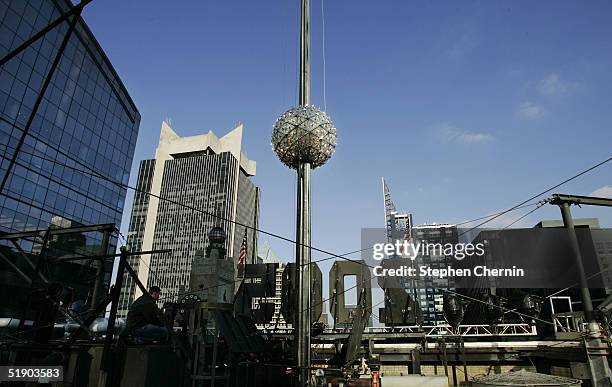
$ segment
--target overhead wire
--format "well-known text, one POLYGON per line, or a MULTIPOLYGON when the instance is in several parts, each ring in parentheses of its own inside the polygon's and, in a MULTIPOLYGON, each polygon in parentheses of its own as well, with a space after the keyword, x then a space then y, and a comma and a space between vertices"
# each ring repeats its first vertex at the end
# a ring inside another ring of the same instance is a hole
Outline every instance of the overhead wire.
POLYGON ((507 229, 511 226, 517 223, 533 213, 538 210, 546 204, 549 202, 547 200, 543 200, 537 203, 536 202, 536 207, 523 215, 504 227, 503 229, 507 229))
MULTIPOLYGON (((580 285, 579 283, 575 283, 573 284, 560 290, 556 291, 553 293, 545 297, 547 299, 553 297, 570 289, 580 285)), ((612 270, 612 268, 607 268, 599 271, 586 277, 586 280, 589 280, 605 272, 612 270)))
POLYGON ((604 160, 566 179, 561 182, 550 187, 534 195, 512 207, 506 210, 501 212, 494 216, 484 221, 464 232, 458 235, 461 236, 480 227, 501 216, 545 194, 585 174, 611 161, 612 161, 612 156, 604 160))
MULTIPOLYGON (((454 224, 455 226, 459 226, 476 222, 477 221, 489 218, 498 215, 503 214, 505 210, 503 211, 494 213, 484 216, 477 218, 464 221, 454 224)), ((515 210, 537 205, 537 203, 530 203, 517 207, 515 210)))
MULTIPOLYGON (((166 200, 178 205, 183 206, 191 210, 199 211, 212 216, 250 228, 258 232, 282 239, 295 244, 296 242, 288 238, 277 235, 254 227, 243 225, 241 223, 227 219, 215 214, 205 212, 191 206, 169 199, 163 197, 131 186, 127 184, 120 183, 106 177, 102 176, 94 171, 90 172, 46 157, 40 154, 29 152, 21 149, 21 153, 27 154, 40 159, 54 163, 81 173, 87 174, 113 183, 122 187, 155 197, 161 200, 166 200)), ((310 246, 314 250, 326 254, 328 257, 312 261, 311 264, 327 261, 335 258, 339 258, 356 263, 360 263, 360 261, 347 258, 345 256, 367 251, 372 250, 373 246, 368 247, 356 250, 339 255, 320 249, 310 246)), ((464 222, 462 223, 468 223, 493 216, 494 216, 500 213, 496 213, 464 222)), ((25 168, 29 168, 26 165, 17 161, 17 164, 25 168)), ((529 204, 515 208, 518 209, 523 208, 534 204, 529 204)), ((295 194, 295 185, 293 190, 295 194)))
MULTIPOLYGON (((570 178, 542 192, 514 207, 499 213, 467 231, 468 232, 487 223, 500 216, 513 210, 520 208, 524 204, 570 181, 611 160, 612 157, 570 178)), ((325 23, 324 0, 321 0, 321 12, 323 31, 322 40, 323 38, 323 88, 324 108, 327 108, 326 100, 325 53, 325 23)), ((358 250, 342 255, 333 254, 324 250, 318 249, 312 246, 307 246, 312 249, 330 255, 330 257, 317 261, 311 263, 319 262, 335 258, 339 258, 352 261, 343 256, 367 250, 371 248, 358 250)), ((296 242, 276 234, 257 229, 246 225, 242 225, 244 226, 263 233, 292 243, 296 242)), ((534 209, 503 228, 509 227, 540 208, 546 203, 541 203, 534 209)), ((124 184, 115 182, 107 177, 100 175, 99 177, 107 180, 113 183, 124 186, 126 188, 137 190, 137 189, 124 184)), ((181 204, 169 199, 157 196, 160 200, 167 200, 176 204, 181 204)), ((185 205, 184 206, 196 211, 198 209, 185 205)), ((146 193, 155 197, 153 193, 146 193)), ((240 223, 234 221, 233 223, 240 225, 240 223)), ((199 212, 211 215, 204 211, 199 212)), ((87 173, 84 171, 80 170, 81 173, 87 173)), ((141 257, 138 257, 143 264, 141 257)), ((364 263, 357 261, 352 262, 364 263)), ((460 236, 466 233, 465 231, 460 236)), ((228 221, 228 219, 221 219, 228 221)), ((41 157, 37 155, 35 157, 41 157)))
MULTIPOLYGON (((297 244, 292 239, 248 225, 242 223, 207 211, 158 195, 140 189, 114 180, 95 171, 91 168, 86 166, 90 171, 88 171, 62 163, 57 160, 50 159, 40 154, 28 152, 22 149, 20 152, 45 160, 82 173, 94 176, 126 189, 130 189, 180 206, 235 224, 290 243, 297 244)), ((528 202, 602 165, 612 160, 611 157, 597 164, 530 198, 506 210, 487 216, 478 219, 488 219, 458 235, 460 236, 481 226, 502 215, 507 213, 529 205, 528 202)), ((313 246, 307 246, 313 250, 330 256, 312 263, 320 262, 335 258, 339 258, 356 263, 360 262, 336 254, 313 246)), ((347 255, 359 252, 370 250, 372 247, 357 250, 347 255)), ((465 221, 464 224, 472 221, 465 221)), ((11 146, 4 145, 6 148, 11 146)))
MULTIPOLYGON (((40 154, 25 151, 21 149, 20 153, 27 154, 62 166, 81 173, 94 176, 126 189, 130 189, 171 203, 218 219, 241 226, 272 237, 294 244, 296 244, 296 242, 290 238, 249 225, 212 213, 177 201, 175 200, 158 195, 111 179, 93 170, 89 171, 66 164, 46 157, 40 154)), ((350 259, 341 257, 331 252, 312 246, 306 246, 313 250, 324 254, 333 256, 351 261, 350 259)), ((21 163, 19 164, 25 168, 30 168, 29 167, 21 163)), ((0 157, 5 158, 4 156, 0 156, 0 157)))
MULTIPOLYGON (((468 300, 495 307, 501 310, 505 313, 513 313, 523 317, 542 322, 550 325, 554 325, 554 322, 545 320, 519 312, 514 309, 510 309, 503 307, 500 305, 492 305, 482 300, 458 293, 447 289, 441 288, 440 290, 468 300)), ((304 310, 305 312, 320 305, 324 305, 327 301, 333 300, 333 297, 329 297, 314 305, 312 305, 304 310)), ((181 293, 184 294, 195 294, 203 292, 201 291, 212 289, 226 284, 219 284, 221 285, 212 286, 191 292, 181 293)), ((383 300, 374 305, 370 308, 370 312, 380 323, 380 317, 373 312, 374 307, 383 303, 384 299, 383 300)), ((552 297, 573 287, 578 285, 577 283, 545 297, 546 298, 552 297)), ((30 328, 23 331, 1 336, 0 339, 11 336, 21 334, 36 328, 30 328)), ((602 270, 587 277, 588 280, 607 271, 612 270, 612 268, 602 270)), ((348 291, 357 288, 358 284, 347 288, 335 295, 346 293, 348 291)), ((160 298, 159 301, 166 299, 176 297, 174 296, 169 296, 164 298, 160 298)), ((238 279, 233 282, 237 283, 242 281, 242 279, 238 279)), ((369 280, 370 281, 376 277, 372 275, 369 280)), ((365 265, 371 268, 373 266, 365 265)), ((570 332, 574 332, 571 329, 570 332)))
MULTIPOLYGON (((157 198, 161 200, 165 200, 178 205, 233 223, 277 238, 292 243, 297 243, 288 238, 247 225, 213 214, 207 212, 185 204, 130 186, 127 184, 120 183, 101 174, 88 167, 92 172, 85 171, 78 168, 66 165, 55 160, 51 160, 38 154, 30 154, 33 156, 55 163, 60 164, 85 174, 91 174, 119 186, 137 191, 157 198)), ((585 174, 612 160, 612 156, 598 163, 547 189, 533 196, 506 210, 496 214, 459 235, 460 236, 481 226, 511 211, 515 210, 542 195, 551 191, 556 188, 585 174)), ((373 267, 364 263, 366 262, 355 261, 339 255, 311 246, 307 246, 311 249, 326 254, 330 256, 365 265, 371 268, 373 267)), ((466 295, 458 295, 458 296, 466 298, 466 295)), ((20 151, 24 153, 30 153, 23 150, 20 151)), ((512 311, 514 314, 519 312, 512 311)))
MULTIPOLYGON (((175 204, 219 218, 242 226, 247 227, 268 235, 293 243, 294 241, 285 237, 233 221, 222 217, 170 199, 162 197, 140 189, 121 183, 115 181, 92 170, 92 172, 86 171, 79 168, 73 167, 55 160, 49 159, 39 154, 34 154, 21 149, 21 152, 67 167, 85 174, 89 174, 108 181, 114 184, 146 194, 157 198, 161 200, 166 200, 175 204)), ((329 255, 329 257, 311 262, 312 263, 320 262, 335 258, 338 258, 360 264, 365 264, 364 262, 349 259, 344 256, 364 251, 370 250, 371 247, 353 251, 342 255, 335 254, 327 251, 310 246, 311 249, 329 255)), ((528 206, 527 202, 541 195, 539 194, 530 199, 501 212, 484 217, 489 219, 480 225, 511 211, 528 206)), ((612 160, 612 157, 609 158, 554 186, 543 192, 549 192, 549 191, 590 171, 612 160)), ((365 265, 371 268, 373 266, 365 265)))

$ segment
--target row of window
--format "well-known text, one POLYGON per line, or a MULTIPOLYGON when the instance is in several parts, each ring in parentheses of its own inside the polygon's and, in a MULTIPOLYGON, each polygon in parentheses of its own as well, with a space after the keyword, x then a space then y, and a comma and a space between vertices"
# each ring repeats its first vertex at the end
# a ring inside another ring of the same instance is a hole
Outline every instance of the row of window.
MULTIPOLYGON (((101 170, 106 166, 106 172, 113 172, 120 170, 128 169, 131 164, 131 157, 122 152, 131 146, 127 143, 121 143, 118 148, 113 146, 107 141, 103 140, 99 137, 92 139, 92 132, 88 130, 81 133, 76 133, 72 137, 71 132, 76 128, 74 120, 68 117, 67 127, 71 129, 64 130, 60 127, 52 124, 49 120, 43 119, 38 114, 32 125, 32 132, 39 135, 83 160, 92 161, 90 164, 97 163, 101 170), (84 143, 80 139, 94 143, 99 147, 95 151, 84 143), (95 159, 87 160, 87 155, 95 156, 95 159)), ((4 115, 10 120, 15 118, 15 113, 20 105, 19 101, 9 97, 7 104, 12 104, 12 106, 4 105, 4 115)), ((6 94, 0 90, 0 107, 6 94)), ((113 176, 121 181, 123 176, 113 176)), ((79 130, 85 128, 80 125, 79 130)), ((21 107, 25 107, 25 102, 21 107)), ((24 114, 19 117, 25 117, 24 114)))
POLYGON ((1 35, 0 44, 8 48, 13 46, 13 36, 21 42, 31 36, 33 32, 38 31, 47 26, 49 21, 60 15, 51 5, 45 2, 34 2, 30 3, 23 1, 18 1, 6 2, 0 1, 0 18, 3 31, 1 35))
MULTIPOLYGON (((29 231, 47 228, 54 217, 59 217, 52 207, 35 207, 27 203, 24 197, 15 196, 19 201, 5 195, 0 195, 0 230, 7 232, 12 232, 17 230, 22 231, 29 231)), ((99 223, 116 223, 117 219, 114 219, 103 222, 95 222, 92 224, 99 223)), ((99 242, 100 236, 91 236, 91 240, 99 242)), ((89 208, 86 208, 87 211, 94 213, 95 211, 89 208)), ((13 194, 9 190, 9 196, 13 194)))
MULTIPOLYGON (((53 217, 63 217, 83 224, 112 223, 119 224, 126 190, 104 180, 63 167, 61 163, 85 170, 90 168, 119 182, 127 183, 138 129, 138 114, 98 47, 79 24, 70 39, 38 110, 18 159, 19 164, 13 168, 5 191, 10 198, 0 197, 0 229, 7 231, 46 228, 53 217)), ((11 156, 30 114, 41 87, 67 31, 68 23, 62 23, 4 65, 0 72, 0 136, 2 140, 0 152, 5 157, 11 156)), ((15 48, 35 32, 39 31, 60 14, 53 0, 13 1, 0 0, 0 57, 15 48)), ((8 162, 5 158, 1 163, 0 172, 4 176, 8 162)), ((111 243, 116 246, 117 241, 113 236, 111 243)))
MULTIPOLYGON (((40 152, 41 147, 39 145, 35 150, 30 144, 37 142, 29 138, 23 146, 19 158, 20 164, 29 166, 30 181, 45 188, 49 185, 48 177, 67 187, 66 189, 71 188, 83 194, 87 193, 89 197, 95 198, 103 204, 113 209, 121 211, 126 191, 117 185, 89 174, 79 172, 74 169, 87 169, 73 162, 62 155, 55 152, 55 157, 40 152), (57 163, 53 162, 47 159, 56 159, 57 163), (45 175, 38 176, 41 172, 45 175), (64 164, 68 165, 66 168, 64 164)), ((14 149, 8 148, 5 153, 12 156, 14 149)), ((0 129, 0 136, 4 141, 3 131, 0 129)), ((16 141, 16 137, 12 137, 10 141, 16 141)), ((21 166, 18 171, 25 170, 21 166)), ((7 141, 11 147, 11 142, 7 141)), ((45 146, 47 150, 51 149, 45 146)), ((127 176, 123 178, 127 180, 127 176)), ((27 172, 22 172, 22 175, 27 172)))
MULTIPOLYGON (((46 209, 65 216, 84 224, 120 223, 120 212, 112 211, 105 207, 100 210, 81 203, 76 200, 83 198, 78 196, 74 198, 74 191, 70 191, 70 196, 65 196, 52 189, 47 189, 37 186, 29 180, 24 179, 20 176, 13 174, 9 180, 8 187, 8 193, 23 201, 38 207, 46 209)), ((7 208, 2 208, 0 212, 4 215, 7 208)), ((21 230, 24 228, 19 226, 14 230, 21 230)))
MULTIPOLYGON (((122 139, 116 143, 124 155, 136 139, 129 117, 116 98, 110 98, 111 89, 105 79, 97 70, 93 71, 94 67, 90 59, 86 56, 83 62, 88 62, 89 71, 77 71, 78 83, 71 80, 64 73, 62 69, 64 63, 79 69, 78 65, 72 63, 64 56, 50 88, 47 92, 48 97, 39 110, 47 120, 62 127, 69 115, 79 123, 88 127, 109 130, 109 138, 122 139), (88 77, 88 73, 97 74, 93 77, 88 77), (87 88, 82 88, 79 84, 85 84, 87 88), (104 107, 107 99, 109 108, 104 107), (67 113, 69 104, 71 111, 67 113)), ((39 63, 38 59, 41 55, 32 54, 36 49, 30 48, 25 51, 23 60, 16 58, 7 65, 5 70, 0 73, 0 90, 4 92, 3 99, 8 99, 7 94, 14 99, 4 104, 4 110, 10 112, 10 117, 24 121, 29 114, 38 90, 46 73, 46 64, 41 65, 33 64, 34 69, 26 63, 29 54, 35 56, 29 60, 39 63), (20 101, 27 107, 19 112, 15 112, 14 105, 20 101)), ((115 152, 113 159, 120 158, 119 152, 115 152)), ((121 160, 123 165, 126 160, 121 160)), ((81 51, 81 55, 86 55, 81 51)))

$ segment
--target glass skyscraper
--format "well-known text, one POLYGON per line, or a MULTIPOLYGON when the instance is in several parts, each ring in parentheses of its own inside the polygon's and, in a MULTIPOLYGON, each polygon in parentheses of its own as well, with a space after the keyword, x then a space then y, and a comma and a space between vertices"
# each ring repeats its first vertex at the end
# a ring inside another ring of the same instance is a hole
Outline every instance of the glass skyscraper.
MULTIPOLYGON (((16 232, 47 228, 51 224, 67 226, 114 223, 119 228, 123 211, 126 189, 110 181, 127 184, 140 122, 140 114, 104 52, 83 20, 79 20, 70 36, 39 107, 35 113, 31 126, 0 196, 0 232, 16 232), (100 173, 104 178, 92 176, 100 173)), ((2 66, 0 73, 0 179, 4 177, 45 80, 69 28, 70 17, 2 66)), ((66 0, 0 0, 0 59, 71 8, 71 3, 66 0)), ((117 235, 112 235, 111 250, 117 245, 117 235)), ((100 236, 90 235, 86 237, 95 239, 100 236)))
MULTIPOLYGON (((416 289, 423 315, 423 320, 425 325, 438 325, 447 323, 445 319, 443 310, 444 298, 447 295, 449 290, 454 290, 452 280, 431 277, 423 279, 420 283, 420 287, 416 289)), ((458 243, 458 231, 456 226, 451 224, 434 224, 432 225, 420 225, 412 227, 412 237, 415 244, 420 243, 424 245, 428 243, 444 245, 448 243, 454 244, 458 243)), ((422 265, 431 267, 433 269, 440 269, 445 268, 452 264, 449 257, 445 256, 441 251, 436 252, 434 248, 434 250, 425 255, 419 254, 416 259, 416 266, 422 265)))

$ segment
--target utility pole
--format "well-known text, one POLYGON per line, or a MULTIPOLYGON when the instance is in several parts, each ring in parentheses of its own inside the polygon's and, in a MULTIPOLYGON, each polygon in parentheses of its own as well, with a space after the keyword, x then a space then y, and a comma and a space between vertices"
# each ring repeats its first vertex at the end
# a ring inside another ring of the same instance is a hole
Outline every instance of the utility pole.
POLYGON ((580 291, 583 305, 584 317, 587 324, 587 331, 584 338, 585 350, 591 375, 591 385, 595 387, 605 386, 609 386, 612 375, 607 359, 606 353, 606 349, 600 339, 601 334, 599 326, 594 317, 593 310, 594 310, 586 274, 584 268, 583 260, 573 220, 570 209, 570 204, 580 204, 612 207, 612 199, 560 194, 556 194, 548 201, 552 204, 559 206, 564 224, 564 226, 568 231, 570 242, 578 272, 580 291))

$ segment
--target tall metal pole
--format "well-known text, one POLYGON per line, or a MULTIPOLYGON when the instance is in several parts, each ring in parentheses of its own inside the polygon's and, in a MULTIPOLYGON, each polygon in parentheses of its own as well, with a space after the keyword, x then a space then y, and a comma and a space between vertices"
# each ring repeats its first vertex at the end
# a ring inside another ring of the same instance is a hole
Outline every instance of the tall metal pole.
POLYGON ((310 77, 310 0, 301 0, 301 21, 300 44, 300 82, 299 89, 300 93, 299 98, 299 106, 306 106, 310 105, 310 77))
POLYGON ((580 249, 570 208, 570 202, 560 200, 557 196, 551 203, 559 205, 565 227, 568 231, 572 248, 576 262, 578 273, 585 320, 588 327, 584 341, 587 358, 591 376, 591 385, 595 387, 605 386, 609 386, 612 371, 610 368, 605 350, 602 350, 602 343, 600 339, 600 331, 599 326, 593 315, 593 307, 580 249))
POLYGON ((588 324, 594 322, 593 317, 593 306, 588 285, 586 274, 584 268, 582 256, 576 233, 574 226, 574 222, 569 207, 569 203, 565 202, 559 204, 565 228, 568 230, 574 257, 578 272, 581 295, 585 319, 588 324))
MULTIPOLYGON (((89 300, 89 309, 92 310, 97 306, 103 286, 104 264, 104 260, 95 260, 96 268, 96 275, 93 289, 90 302, 89 300)), ((102 242, 100 248, 100 255, 104 255, 108 254, 110 235, 110 230, 104 230, 102 242)))
MULTIPOLYGON (((294 346, 296 354, 297 370, 297 381, 299 386, 308 386, 310 381, 311 347, 310 337, 311 321, 310 301, 311 275, 310 269, 311 257, 311 217, 310 210, 311 206, 310 199, 311 193, 310 176, 311 164, 300 162, 297 171, 297 191, 296 244, 297 289, 298 301, 297 315, 294 321, 294 346)), ((300 60, 300 75, 299 102, 300 106, 310 106, 310 0, 301 0, 300 60)))
POLYGON ((128 249, 123 245, 120 249, 121 254, 120 255, 117 273, 114 286, 112 287, 111 294, 112 295, 110 312, 107 324, 107 328, 102 357, 98 382, 98 387, 107 387, 116 382, 112 378, 117 375, 112 372, 113 369, 111 357, 111 348, 114 337, 115 325, 120 294, 123 282, 125 269, 127 264, 128 249))

